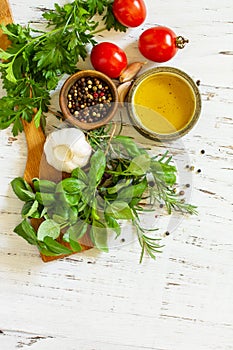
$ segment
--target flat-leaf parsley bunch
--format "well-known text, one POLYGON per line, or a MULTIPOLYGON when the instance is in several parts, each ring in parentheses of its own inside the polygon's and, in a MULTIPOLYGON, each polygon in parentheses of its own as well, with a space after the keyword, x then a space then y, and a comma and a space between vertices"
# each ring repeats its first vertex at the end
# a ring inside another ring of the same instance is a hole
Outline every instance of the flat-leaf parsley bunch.
POLYGON ((105 29, 109 30, 111 29, 125 31, 126 27, 122 26, 114 17, 112 11, 112 0, 77 0, 67 4, 62 7, 55 3, 55 9, 44 13, 43 16, 47 21, 48 25, 48 31, 41 31, 35 30, 29 26, 23 27, 18 24, 1 25, 1 28, 8 37, 11 43, 10 47, 5 51, 0 48, 0 58, 2 61, 0 64, 0 71, 3 81, 3 85, 8 95, 0 99, 0 129, 4 129, 13 124, 12 135, 16 135, 23 130, 22 119, 31 122, 34 115, 34 121, 37 127, 41 124, 45 125, 45 117, 44 113, 48 111, 48 107, 50 102, 50 91, 56 88, 58 81, 64 73, 71 74, 77 70, 77 62, 81 59, 85 59, 87 55, 87 45, 96 43, 94 36, 100 31, 105 29), (100 15, 101 20, 104 24, 103 28, 98 28, 99 23, 92 18, 96 15, 100 15))

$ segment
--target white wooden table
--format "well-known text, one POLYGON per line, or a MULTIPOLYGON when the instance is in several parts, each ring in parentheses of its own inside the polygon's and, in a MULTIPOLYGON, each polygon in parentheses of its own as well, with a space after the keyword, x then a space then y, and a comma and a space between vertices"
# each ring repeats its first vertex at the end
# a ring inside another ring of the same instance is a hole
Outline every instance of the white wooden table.
MULTIPOLYGON (((14 177, 23 175, 27 153, 24 133, 13 139, 10 129, 0 132, 0 167, 1 171, 0 192, 0 349, 65 350, 221 350, 233 350, 233 234, 232 230, 233 140, 233 69, 232 0, 221 0, 192 1, 186 0, 146 0, 148 15, 146 21, 141 27, 129 30, 127 34, 105 33, 96 39, 114 41, 126 51, 129 61, 142 58, 138 53, 136 41, 142 30, 156 24, 162 24, 171 28, 177 33, 189 38, 190 42, 185 49, 165 64, 185 70, 195 81, 199 79, 203 103, 202 114, 198 125, 181 140, 190 162, 195 168, 192 174, 192 202, 199 206, 199 215, 184 219, 165 241, 166 246, 156 262, 146 257, 142 265, 138 265, 139 247, 136 241, 111 250, 108 254, 99 254, 95 249, 47 264, 42 262, 36 249, 12 232, 20 220, 21 202, 15 198, 9 184, 14 177), (202 170, 200 174, 196 172, 198 168, 202 170), (203 148, 206 154, 200 154, 203 148)), ((22 24, 32 21, 37 27, 42 23, 41 10, 53 7, 53 0, 10 0, 15 22, 22 24)), ((81 68, 91 66, 88 61, 81 64, 81 68)), ((145 69, 157 65, 150 62, 145 69)), ((56 0, 60 4, 65 4, 65 0, 56 0)), ((53 100, 56 104, 56 94, 53 100)))

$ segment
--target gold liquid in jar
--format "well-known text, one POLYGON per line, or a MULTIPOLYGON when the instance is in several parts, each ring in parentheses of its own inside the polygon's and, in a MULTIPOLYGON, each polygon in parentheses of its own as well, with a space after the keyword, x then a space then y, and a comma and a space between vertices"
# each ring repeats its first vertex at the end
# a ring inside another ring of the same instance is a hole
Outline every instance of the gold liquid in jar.
POLYGON ((179 131, 185 128, 192 118, 195 112, 196 106, 196 102, 195 95, 189 83, 184 79, 176 74, 168 72, 162 72, 150 75, 140 82, 135 90, 133 98, 134 110, 134 114, 136 114, 141 124, 147 129, 158 134, 171 134, 179 131))

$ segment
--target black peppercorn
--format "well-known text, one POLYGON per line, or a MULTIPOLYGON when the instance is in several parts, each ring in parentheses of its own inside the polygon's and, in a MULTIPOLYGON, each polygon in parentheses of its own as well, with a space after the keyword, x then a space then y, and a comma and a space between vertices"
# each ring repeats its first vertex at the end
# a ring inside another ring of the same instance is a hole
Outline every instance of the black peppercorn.
POLYGON ((68 92, 67 97, 67 106, 69 109, 71 114, 80 121, 85 122, 94 122, 98 121, 102 118, 106 117, 111 108, 111 104, 110 101, 112 101, 113 97, 109 87, 106 82, 99 79, 94 78, 90 77, 85 78, 83 77, 75 82, 68 92))

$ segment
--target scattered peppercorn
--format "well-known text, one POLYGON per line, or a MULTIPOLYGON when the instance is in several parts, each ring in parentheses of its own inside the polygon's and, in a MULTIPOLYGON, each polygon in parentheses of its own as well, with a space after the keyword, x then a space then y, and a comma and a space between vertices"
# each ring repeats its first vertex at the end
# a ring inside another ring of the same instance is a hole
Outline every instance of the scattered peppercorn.
POLYGON ((199 169, 198 168, 197 173, 201 173, 201 169, 199 169))
POLYGON ((185 193, 182 189, 179 193, 180 196, 181 194, 181 196, 185 194, 185 193))
POLYGON ((190 166, 190 171, 193 171, 194 170, 194 166, 190 166))
POLYGON ((205 154, 205 150, 201 150, 201 154, 205 154))
POLYGON ((71 114, 80 121, 85 123, 96 122, 106 117, 112 107, 111 102, 113 98, 110 88, 105 81, 92 77, 80 78, 82 79, 77 80, 69 90, 67 96, 67 106, 71 114))
POLYGON ((125 241, 124 237, 123 239, 122 237, 121 242, 124 243, 125 241))
POLYGON ((161 208, 165 207, 164 206, 162 203, 158 206, 161 208))
POLYGON ((170 233, 171 232, 167 231, 165 233, 166 236, 170 235, 170 233))
POLYGON ((187 170, 189 167, 189 165, 186 165, 187 170))
POLYGON ((190 184, 188 184, 184 185, 188 188, 190 187, 190 184))
POLYGON ((200 86, 201 81, 199 80, 197 80, 196 83, 197 86, 200 86))

